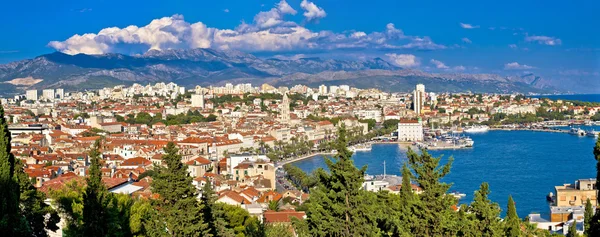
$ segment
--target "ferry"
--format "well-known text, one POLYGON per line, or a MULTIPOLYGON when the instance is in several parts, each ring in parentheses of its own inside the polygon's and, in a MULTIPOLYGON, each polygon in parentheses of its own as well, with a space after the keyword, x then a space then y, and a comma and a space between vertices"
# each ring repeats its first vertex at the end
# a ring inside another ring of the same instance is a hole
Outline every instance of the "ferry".
POLYGON ((594 130, 589 130, 591 131, 587 131, 586 134, 587 137, 591 137, 595 138, 593 137, 598 137, 598 132, 597 132, 594 130))
POLYGON ((489 129, 489 127, 484 125, 480 126, 476 125, 476 126, 467 127, 464 131, 466 133, 480 133, 487 132, 489 129))
POLYGON ((569 134, 579 136, 585 136, 586 132, 583 130, 579 128, 571 128, 569 132, 569 134))

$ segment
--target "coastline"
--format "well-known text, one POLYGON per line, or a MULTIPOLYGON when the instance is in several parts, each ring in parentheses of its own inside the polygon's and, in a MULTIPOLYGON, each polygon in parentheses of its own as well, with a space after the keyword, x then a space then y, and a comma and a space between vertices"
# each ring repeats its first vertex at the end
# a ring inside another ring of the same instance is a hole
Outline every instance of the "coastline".
MULTIPOLYGON (((293 158, 288 160, 277 162, 277 166, 281 166, 299 161, 306 159, 312 158, 316 156, 334 155, 337 153, 329 152, 316 152, 318 153, 313 153, 311 154, 293 158)), ((391 145, 393 144, 402 145, 408 147, 412 146, 412 142, 392 141, 394 142, 371 142, 372 145, 378 145, 383 144, 383 145, 387 144, 391 145)), ((362 144, 366 144, 364 143, 359 143, 362 144)))
POLYGON ((545 129, 527 128, 492 128, 492 127, 488 129, 491 131, 524 131, 543 132, 562 133, 567 133, 570 131, 559 129, 545 129))

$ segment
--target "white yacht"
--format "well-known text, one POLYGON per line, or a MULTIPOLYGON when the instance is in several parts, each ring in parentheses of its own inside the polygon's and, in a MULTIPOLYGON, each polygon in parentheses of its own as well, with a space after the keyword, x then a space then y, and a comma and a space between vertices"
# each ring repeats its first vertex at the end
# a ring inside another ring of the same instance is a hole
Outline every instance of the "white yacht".
POLYGON ((466 128, 464 131, 466 133, 480 133, 487 132, 489 129, 489 127, 484 125, 474 125, 476 126, 471 126, 466 128))
POLYGON ((579 136, 585 136, 586 134, 586 132, 580 128, 571 128, 569 132, 569 134, 579 136))
POLYGON ((598 137, 598 132, 594 130, 591 130, 586 132, 586 136, 591 137, 598 137))

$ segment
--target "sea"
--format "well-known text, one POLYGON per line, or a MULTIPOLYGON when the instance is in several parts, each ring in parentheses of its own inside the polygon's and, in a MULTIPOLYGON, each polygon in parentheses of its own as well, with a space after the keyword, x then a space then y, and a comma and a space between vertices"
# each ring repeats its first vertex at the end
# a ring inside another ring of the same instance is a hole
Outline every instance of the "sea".
MULTIPOLYGON (((578 179, 596 178, 596 162, 593 156, 593 149, 596 139, 589 137, 580 137, 563 133, 538 132, 530 131, 489 131, 485 133, 468 135, 475 141, 474 147, 469 149, 429 151, 434 157, 443 156, 441 163, 447 163, 449 157, 453 157, 451 172, 442 181, 452 184, 450 191, 458 191, 468 195, 459 202, 464 203, 472 202, 474 191, 478 190, 482 182, 488 182, 491 190, 489 198, 500 205, 504 216, 509 195, 514 198, 519 216, 523 218, 532 213, 538 213, 547 218, 549 217, 549 204, 546 200, 546 196, 551 192, 555 192, 554 187, 573 182, 578 179)), ((384 174, 384 160, 386 164, 386 174, 400 175, 400 171, 403 163, 407 162, 407 146, 396 144, 374 144, 371 151, 358 152, 353 155, 354 162, 357 167, 367 166, 367 174, 375 175, 384 174)), ((320 167, 326 168, 323 156, 316 156, 303 160, 292 163, 308 173, 320 167)), ((591 127, 581 126, 585 130, 594 129, 600 132, 600 127, 591 127)))

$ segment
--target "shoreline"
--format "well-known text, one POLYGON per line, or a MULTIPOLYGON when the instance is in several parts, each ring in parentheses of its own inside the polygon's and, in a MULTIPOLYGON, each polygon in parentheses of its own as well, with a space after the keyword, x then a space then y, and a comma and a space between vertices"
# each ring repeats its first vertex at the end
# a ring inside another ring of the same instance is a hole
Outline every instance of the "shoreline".
MULTIPOLYGON (((316 152, 318 153, 313 153, 311 154, 293 158, 288 160, 282 161, 277 163, 277 166, 282 166, 288 164, 297 162, 303 160, 315 157, 316 156, 334 155, 337 153, 327 152, 316 152)), ((378 145, 383 144, 383 145, 387 144, 392 145, 394 144, 401 145, 408 147, 412 145, 412 142, 392 141, 394 142, 371 142, 372 145, 378 145)), ((362 143, 360 144, 364 144, 366 143, 362 143)))
POLYGON ((559 129, 544 129, 526 128, 489 128, 490 131, 523 131, 542 132, 561 133, 567 133, 570 131, 559 129))

